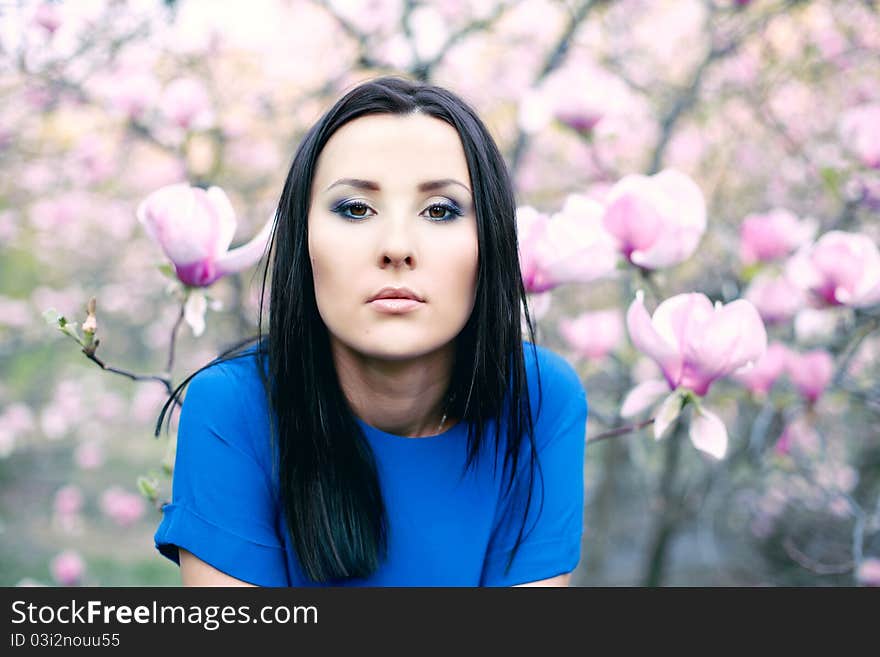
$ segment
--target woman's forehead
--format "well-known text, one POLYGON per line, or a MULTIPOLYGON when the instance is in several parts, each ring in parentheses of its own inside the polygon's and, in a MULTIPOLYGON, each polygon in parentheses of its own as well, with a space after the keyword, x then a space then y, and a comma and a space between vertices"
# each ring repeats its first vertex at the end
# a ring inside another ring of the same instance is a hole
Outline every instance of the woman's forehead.
POLYGON ((340 179, 351 179, 375 182, 379 192, 393 188, 415 191, 424 183, 440 180, 456 180, 469 187, 469 178, 466 157, 457 130, 445 121, 424 115, 372 115, 356 119, 344 125, 331 136, 319 156, 315 177, 315 191, 323 191, 340 179))

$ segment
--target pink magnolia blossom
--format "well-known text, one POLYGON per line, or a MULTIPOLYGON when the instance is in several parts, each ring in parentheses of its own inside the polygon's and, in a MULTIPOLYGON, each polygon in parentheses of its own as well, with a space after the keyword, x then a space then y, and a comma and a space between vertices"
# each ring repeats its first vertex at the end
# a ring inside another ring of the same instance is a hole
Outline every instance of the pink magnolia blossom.
POLYGON ((789 378, 804 398, 810 403, 814 403, 819 399, 830 382, 833 375, 834 364, 831 356, 827 351, 820 349, 801 354, 790 350, 786 358, 786 368, 789 378))
POLYGON ((584 357, 598 360, 603 358, 621 343, 624 333, 624 329, 622 313, 618 310, 604 310, 600 311, 582 313, 573 319, 561 318, 559 328, 563 337, 578 354, 584 357))
POLYGON ((724 306, 718 301, 714 306, 705 295, 698 293, 680 294, 663 301, 651 317, 644 306, 643 293, 640 289, 627 312, 626 320, 630 338, 637 349, 657 362, 670 389, 685 388, 703 397, 714 381, 758 361, 766 352, 767 340, 765 328, 757 311, 749 301, 738 299, 724 306))
POLYGON ((30 406, 22 402, 13 402, 4 408, 0 416, 0 428, 5 428, 14 434, 19 434, 31 431, 36 427, 36 423, 33 411, 30 406))
POLYGON ((83 495, 81 489, 77 486, 73 484, 68 484, 57 491, 54 498, 54 510, 56 514, 63 515, 69 515, 77 513, 81 510, 83 502, 83 495))
POLYGON ((790 211, 782 208, 777 208, 763 214, 751 214, 745 217, 740 228, 740 257, 746 265, 759 261, 771 261, 785 257, 813 238, 816 228, 815 222, 800 219, 790 211))
POLYGON ((685 404, 692 402, 696 406, 688 433, 694 447, 720 460, 726 452, 729 440, 723 420, 690 397, 691 393, 700 396, 705 395, 714 381, 729 374, 743 372, 764 356, 767 348, 766 330, 756 310, 749 301, 740 299, 723 306, 719 301, 713 306, 707 297, 698 293, 681 294, 661 302, 651 318, 644 306, 643 293, 640 289, 627 313, 626 320, 631 340, 638 350, 650 357, 659 365, 665 380, 643 381, 628 393, 621 410, 621 417, 629 417, 649 408, 662 396, 672 390, 657 410, 653 425, 655 439, 660 439, 675 422, 685 404))
POLYGON ((682 262, 694 252, 706 227, 706 208, 702 191, 690 177, 674 169, 667 169, 653 176, 629 175, 617 182, 609 192, 603 222, 606 229, 616 238, 620 252, 635 265, 648 269, 667 267, 682 262))
POLYGON ((814 301, 820 304, 859 307, 870 306, 880 301, 880 253, 876 244, 866 235, 841 231, 828 231, 814 243, 800 249, 788 262, 786 270, 788 278, 811 294, 814 301))
POLYGON ((529 90, 524 94, 519 108, 518 123, 526 132, 533 133, 543 129, 554 119, 579 132, 588 133, 608 114, 618 114, 625 110, 630 101, 628 90, 621 80, 588 61, 578 61, 573 64, 557 69, 545 78, 537 88, 529 90))
POLYGON ((779 377, 785 373, 789 348, 782 342, 772 342, 768 346, 764 355, 756 362, 754 367, 733 374, 732 378, 743 384, 751 392, 759 396, 766 396, 769 392, 779 377))
POLYGON ((169 83, 163 91, 159 103, 159 110, 181 129, 203 129, 209 127, 213 121, 213 114, 211 102, 204 84, 200 80, 193 78, 178 78, 169 83))
POLYGON ((617 258, 612 239, 603 228, 600 220, 602 209, 598 202, 583 195, 569 194, 561 211, 550 216, 529 206, 523 206, 517 209, 517 223, 520 265, 526 290, 529 294, 545 292, 565 283, 583 283, 612 275, 616 266, 617 258))
POLYGON ((36 9, 33 16, 33 22, 44 29, 52 36, 62 23, 62 18, 57 4, 48 2, 42 2, 36 9))
POLYGON ((236 227, 235 213, 227 196, 218 186, 205 190, 180 183, 163 187, 149 195, 137 208, 137 217, 150 237, 158 243, 173 264, 180 281, 190 286, 205 287, 227 274, 243 270, 259 260, 270 238, 274 217, 267 222, 256 237, 246 244, 229 250, 236 227))
POLYGON ((104 449, 98 440, 89 440, 79 445, 75 450, 74 457, 77 466, 88 471, 99 467, 104 463, 105 459, 104 449))
POLYGON ((112 486, 103 493, 100 500, 100 504, 102 511, 116 523, 124 527, 132 524, 144 515, 146 508, 145 500, 141 495, 128 492, 117 486, 112 486))
POLYGON ((53 579, 59 584, 63 586, 74 586, 80 582, 85 570, 85 564, 79 553, 73 550, 65 550, 52 559, 50 565, 50 569, 53 579))
POLYGON ((880 103, 868 103, 850 109, 841 116, 838 128, 839 135, 844 145, 860 159, 862 163, 869 167, 880 168, 880 103))
POLYGON ((775 276, 763 271, 755 277, 750 284, 744 296, 755 306, 765 323, 770 324, 776 324, 790 320, 805 303, 804 296, 802 290, 784 275, 775 276))

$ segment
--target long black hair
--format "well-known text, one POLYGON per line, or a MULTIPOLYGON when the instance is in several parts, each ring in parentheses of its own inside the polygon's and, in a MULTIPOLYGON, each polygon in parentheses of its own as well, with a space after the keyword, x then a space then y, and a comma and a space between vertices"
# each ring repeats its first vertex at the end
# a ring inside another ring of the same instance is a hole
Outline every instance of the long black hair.
MULTIPOLYGON (((193 376, 214 364, 246 355, 246 345, 256 342, 257 367, 270 404, 270 423, 283 513, 298 559, 307 577, 316 582, 365 577, 376 571, 387 554, 387 519, 373 453, 339 383, 331 353, 328 331, 317 310, 308 244, 307 220, 311 201, 311 187, 318 157, 329 138, 343 125, 359 117, 374 114, 405 115, 418 112, 446 121, 457 129, 469 167, 478 233, 478 267, 475 305, 466 325, 455 339, 455 360, 447 396, 449 415, 467 423, 467 457, 462 477, 484 450, 486 423, 495 422, 494 454, 497 462, 503 416, 507 425, 503 471, 508 473, 507 494, 516 480, 523 440, 529 440, 527 499, 522 523, 505 571, 509 569, 521 543, 528 513, 537 458, 523 350, 522 312, 535 356, 535 334, 519 265, 514 191, 505 162, 487 128, 465 101, 445 88, 396 76, 384 76, 364 81, 341 97, 305 134, 293 158, 278 205, 263 272, 257 335, 235 345, 181 382, 164 405, 154 433, 157 437, 167 410, 193 376), (272 269, 268 337, 261 334, 264 297, 270 262, 272 269)), ((542 394, 538 376, 539 406, 542 394)))

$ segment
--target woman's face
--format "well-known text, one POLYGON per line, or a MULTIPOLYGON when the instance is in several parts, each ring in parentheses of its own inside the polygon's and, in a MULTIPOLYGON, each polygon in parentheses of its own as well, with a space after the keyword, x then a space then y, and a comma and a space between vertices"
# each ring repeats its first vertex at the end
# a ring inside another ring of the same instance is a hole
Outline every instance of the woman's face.
POLYGON ((332 135, 320 153, 312 187, 308 224, 309 248, 318 310, 331 335, 331 343, 334 339, 365 356, 402 360, 428 353, 450 343, 465 325, 474 307, 478 256, 478 242, 469 171, 457 129, 442 120, 420 114, 402 116, 381 114, 360 117, 344 125, 332 135), (407 287, 423 301, 369 301, 384 287, 407 287))

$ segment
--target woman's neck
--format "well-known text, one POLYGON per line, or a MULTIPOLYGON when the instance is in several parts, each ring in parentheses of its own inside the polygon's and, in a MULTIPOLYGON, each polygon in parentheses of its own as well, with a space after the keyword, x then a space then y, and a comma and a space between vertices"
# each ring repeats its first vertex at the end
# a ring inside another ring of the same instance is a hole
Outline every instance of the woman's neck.
POLYGON ((416 438, 439 434, 456 421, 449 415, 441 422, 447 407, 447 395, 454 359, 454 343, 450 343, 439 349, 414 357, 402 360, 360 353, 341 343, 331 336, 331 348, 340 384, 355 414, 369 425, 391 434, 416 438))

